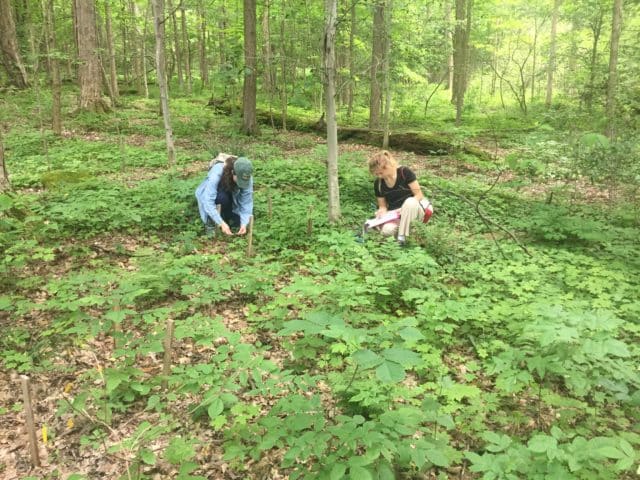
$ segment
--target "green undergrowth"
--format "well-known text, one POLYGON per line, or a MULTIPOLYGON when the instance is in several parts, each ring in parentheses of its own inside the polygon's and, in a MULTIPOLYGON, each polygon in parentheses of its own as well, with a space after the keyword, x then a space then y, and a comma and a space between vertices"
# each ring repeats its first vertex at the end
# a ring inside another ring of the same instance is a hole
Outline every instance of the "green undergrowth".
MULTIPOLYGON (((491 172, 445 179, 429 173, 420 178, 437 210, 429 225, 418 225, 407 248, 360 230, 362 221, 373 213, 372 180, 366 171, 364 153, 346 153, 340 160, 342 221, 333 227, 326 222, 326 148, 311 140, 265 131, 258 140, 209 130, 211 125, 229 125, 229 120, 198 112, 177 169, 170 171, 164 166, 158 125, 145 132, 135 125, 136 109, 146 112, 150 105, 131 102, 120 116, 128 116, 129 130, 106 127, 102 139, 47 137, 48 158, 43 154, 41 134, 28 131, 7 135, 8 165, 17 191, 0 197, 1 296, 3 327, 0 358, 4 369, 57 381, 72 378, 74 386, 59 402, 48 423, 49 436, 69 435, 67 444, 128 460, 121 478, 153 478, 156 467, 174 468, 181 479, 214 478, 205 449, 218 444, 221 457, 238 477, 252 478, 254 466, 266 461, 288 478, 331 479, 456 478, 463 469, 477 479, 630 479, 638 467, 640 386, 639 357, 640 272, 637 217, 606 205, 553 203, 523 195, 508 184, 491 187, 491 172), (184 174, 180 168, 225 150, 238 151, 254 159, 256 186, 253 255, 247 255, 247 238, 204 238, 193 193, 206 171, 184 174), (161 373, 167 320, 174 324, 173 363, 168 376, 161 373), (124 144, 125 162, 118 140, 136 134, 151 135, 150 146, 124 144), (100 344, 93 364, 76 363, 73 353, 94 350, 100 344), (91 428, 67 431, 70 420, 82 418, 91 428), (43 181, 44 173, 77 172, 43 181)), ((55 460, 72 472, 75 463, 66 449, 55 460)), ((95 130, 96 118, 74 117, 86 132, 95 130)), ((180 104, 177 118, 192 111, 180 104)))

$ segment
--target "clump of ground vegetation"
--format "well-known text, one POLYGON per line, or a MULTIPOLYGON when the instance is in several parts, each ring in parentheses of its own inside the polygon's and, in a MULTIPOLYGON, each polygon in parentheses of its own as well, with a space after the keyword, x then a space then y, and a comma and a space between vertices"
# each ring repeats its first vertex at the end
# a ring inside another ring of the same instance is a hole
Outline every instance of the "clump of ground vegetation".
POLYGON ((429 224, 418 227, 407 249, 373 235, 361 236, 361 223, 373 212, 372 182, 365 163, 374 147, 341 144, 340 181, 343 216, 340 225, 327 224, 325 146, 320 136, 264 129, 255 139, 237 133, 238 118, 219 115, 180 99, 173 101, 179 164, 167 168, 156 102, 124 97, 117 114, 73 116, 61 138, 42 132, 34 119, 16 116, 4 140, 13 191, 0 195, 0 326, 0 477, 30 479, 237 479, 389 479, 450 478, 609 479, 634 478, 639 459, 640 353, 640 254, 637 185, 629 159, 634 144, 612 146, 596 134, 578 136, 574 143, 560 141, 556 128, 543 124, 526 132, 497 135, 501 128, 472 129, 468 139, 488 153, 487 161, 462 153, 428 157, 395 150, 400 162, 413 167, 437 211, 429 224), (211 159, 219 150, 245 155, 254 160, 256 185, 253 251, 249 256, 247 238, 204 237, 193 194, 211 159), (20 374, 31 377, 42 467, 30 467, 20 392, 20 374), (170 370, 163 370, 168 325, 173 325, 170 370))

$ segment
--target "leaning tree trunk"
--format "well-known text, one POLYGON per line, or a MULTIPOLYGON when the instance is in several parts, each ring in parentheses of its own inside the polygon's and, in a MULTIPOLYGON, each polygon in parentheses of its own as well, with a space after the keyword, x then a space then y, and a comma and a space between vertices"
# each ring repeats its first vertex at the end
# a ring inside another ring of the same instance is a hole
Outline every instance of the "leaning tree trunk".
POLYGON ((155 37, 155 56, 157 72, 157 80, 160 91, 161 104, 164 124, 169 167, 175 166, 175 151, 169 108, 169 101, 166 74, 165 45, 164 14, 164 4, 163 0, 152 0, 151 3, 153 14, 155 37))
POLYGON ((51 119, 53 133, 60 136, 62 132, 61 109, 61 87, 60 68, 56 53, 56 47, 55 24, 53 4, 54 0, 46 0, 43 3, 44 12, 43 13, 45 29, 45 45, 50 64, 52 99, 52 108, 51 119))
POLYGON ((97 35, 95 2, 86 0, 75 0, 75 8, 79 65, 78 70, 78 78, 80 86, 80 94, 79 109, 84 110, 102 112, 109 111, 108 107, 102 99, 102 71, 98 54, 98 39, 97 35))
POLYGON ((554 0, 554 5, 552 17, 550 47, 548 68, 547 75, 547 83, 545 104, 547 108, 551 106, 553 91, 553 78, 556 65, 556 53, 557 27, 558 17, 561 0, 554 0))
POLYGON ((243 100, 243 119, 242 132, 248 135, 254 135, 258 132, 256 114, 256 98, 257 90, 256 79, 257 75, 256 68, 256 52, 257 48, 256 31, 256 0, 244 0, 244 69, 243 100))
POLYGON ((19 52, 13 13, 10 0, 0 0, 0 41, 1 59, 11 83, 18 88, 23 89, 29 86, 26 70, 19 52))
POLYGON ((606 109, 607 123, 606 133, 609 138, 613 139, 615 135, 615 121, 616 101, 617 79, 617 72, 618 50, 622 24, 622 6, 623 0, 614 0, 612 23, 612 30, 610 46, 609 75, 607 89, 606 109))
POLYGON ((338 174, 338 152, 336 106, 335 98, 336 92, 335 84, 336 68, 336 60, 335 43, 337 16, 337 0, 325 0, 325 13, 326 19, 323 50, 324 62, 324 85, 326 100, 327 145, 328 149, 327 163, 328 181, 328 215, 330 223, 336 223, 341 216, 338 174))
POLYGON ((373 29, 372 49, 370 83, 370 101, 369 124, 369 128, 380 128, 380 119, 382 95, 381 96, 382 86, 382 77, 381 73, 383 69, 385 26, 385 0, 377 0, 374 6, 373 29))

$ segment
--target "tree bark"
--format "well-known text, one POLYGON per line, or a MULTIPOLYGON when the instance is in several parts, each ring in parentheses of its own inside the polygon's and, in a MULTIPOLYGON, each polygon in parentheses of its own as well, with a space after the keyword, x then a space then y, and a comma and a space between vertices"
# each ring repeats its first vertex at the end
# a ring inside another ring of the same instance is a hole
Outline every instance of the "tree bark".
POLYGON ((370 84, 370 101, 369 124, 369 128, 380 128, 380 123, 382 100, 382 75, 384 55, 385 17, 385 0, 376 0, 374 7, 372 38, 372 48, 370 84))
POLYGON ((391 19, 392 11, 392 0, 388 0, 385 18, 385 36, 384 59, 383 67, 384 83, 384 93, 385 101, 383 115, 383 141, 382 148, 387 149, 389 144, 390 116, 392 93, 390 78, 391 31, 392 31, 391 19))
POLYGON ((549 60, 547 74, 547 83, 545 104, 548 109, 551 106, 553 93, 553 79, 556 66, 556 53, 557 31, 557 27, 559 11, 561 0, 554 0, 554 4, 552 16, 551 30, 550 47, 549 60))
POLYGON ((619 42, 622 26, 622 14, 623 0, 614 0, 613 6, 612 25, 612 31, 610 44, 609 75, 607 89, 606 112, 607 120, 606 135, 612 140, 615 136, 616 91, 617 89, 617 67, 619 42))
POLYGON ((270 0, 265 0, 262 19, 262 24, 263 46, 262 46, 264 70, 264 79, 263 79, 265 91, 269 94, 269 98, 271 98, 275 87, 275 80, 273 72, 273 58, 270 31, 270 0))
POLYGON ((182 91, 184 90, 184 83, 182 51, 180 43, 180 31, 179 33, 177 18, 176 13, 176 9, 173 8, 172 0, 168 0, 167 4, 170 11, 172 23, 173 31, 174 47, 174 51, 175 65, 177 69, 177 73, 179 90, 182 91))
POLYGON ((445 44, 448 48, 447 63, 446 89, 451 91, 453 90, 454 76, 454 67, 453 44, 453 36, 451 26, 451 15, 452 7, 451 0, 445 0, 444 9, 445 33, 445 44))
POLYGON ((8 172, 6 168, 5 159, 3 140, 2 128, 0 126, 0 192, 4 192, 11 189, 11 185, 9 179, 8 172))
POLYGON ((175 167, 175 150, 169 108, 169 99, 166 75, 165 44, 164 15, 164 0, 151 0, 153 14, 155 37, 155 55, 157 74, 157 80, 160 92, 160 96, 165 132, 168 160, 169 167, 175 167))
POLYGON ((80 87, 80 94, 79 109, 84 110, 102 112, 109 111, 108 107, 102 99, 102 72, 98 52, 98 40, 96 24, 96 13, 94 1, 75 0, 75 10, 77 30, 78 54, 79 61, 78 76, 80 87))
POLYGON ((244 58, 243 109, 243 119, 242 132, 248 135, 255 135, 258 131, 256 117, 256 98, 257 90, 256 79, 257 75, 256 68, 256 52, 257 48, 256 31, 256 0, 244 0, 243 4, 244 18, 244 58))
POLYGON ((603 9, 599 9, 596 15, 593 19, 590 26, 593 34, 593 40, 590 58, 589 83, 587 87, 586 98, 586 104, 587 110, 591 111, 595 94, 595 81, 597 65, 597 55, 599 42, 602 31, 604 13, 603 9))
POLYGON ((207 59, 207 46, 206 42, 207 34, 206 11, 202 1, 199 2, 200 27, 199 32, 199 54, 200 76, 203 86, 208 86, 209 82, 209 71, 207 59))
POLYGON ((61 83, 59 63, 57 57, 56 46, 55 25, 54 10, 53 6, 54 0, 45 0, 43 3, 44 12, 45 38, 45 44, 48 58, 49 58, 51 77, 52 103, 52 111, 51 115, 52 131, 57 135, 61 135, 62 131, 61 108, 61 83))
POLYGON ((336 68, 336 61, 335 42, 337 18, 337 0, 325 0, 325 27, 323 43, 324 77, 326 101, 327 147, 328 147, 327 160, 328 188, 328 216, 330 224, 337 222, 341 216, 338 174, 338 152, 336 106, 335 98, 336 92, 335 86, 336 68))
POLYGON ((468 46, 471 6, 472 0, 456 0, 455 5, 455 12, 456 22, 453 41, 454 41, 454 87, 452 91, 452 101, 455 105, 456 109, 456 117, 455 124, 460 125, 462 117, 462 112, 464 104, 464 98, 466 90, 468 58, 468 46))
POLYGON ((355 93, 355 80, 356 76, 355 67, 355 42, 357 25, 356 4, 352 3, 350 7, 350 21, 349 44, 348 58, 349 80, 347 90, 347 118, 351 119, 353 112, 353 105, 355 93))
POLYGON ((27 73, 19 51, 16 33, 16 28, 10 0, 0 0, 0 46, 2 62, 8 76, 10 82, 16 87, 22 89, 29 87, 27 73))
POLYGON ((186 21, 186 13, 184 8, 182 2, 180 3, 181 19, 182 41, 183 42, 185 67, 187 87, 187 91, 190 95, 192 91, 192 87, 191 58, 191 48, 188 36, 188 33, 186 21))
POLYGON ((110 5, 110 1, 105 1, 105 23, 107 40, 107 45, 109 60, 110 74, 109 78, 111 86, 111 90, 114 101, 118 102, 119 96, 119 92, 117 76, 116 57, 112 25, 112 18, 110 5))

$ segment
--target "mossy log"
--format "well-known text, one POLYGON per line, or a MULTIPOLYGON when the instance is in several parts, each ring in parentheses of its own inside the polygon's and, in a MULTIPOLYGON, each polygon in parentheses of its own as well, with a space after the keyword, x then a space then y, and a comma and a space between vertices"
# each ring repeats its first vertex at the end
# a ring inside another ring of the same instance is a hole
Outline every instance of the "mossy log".
MULTIPOLYGON (((396 150, 409 151, 421 155, 449 155, 461 152, 469 154, 488 161, 492 159, 491 153, 480 148, 469 144, 460 145, 455 143, 453 139, 444 134, 435 134, 423 132, 391 132, 389 136, 389 148, 396 150)), ((358 143, 375 146, 382 146, 384 133, 382 130, 353 127, 338 127, 338 142, 358 143)), ((326 124, 321 116, 320 120, 287 116, 286 123, 287 129, 302 132, 312 132, 324 136, 326 132, 326 124)), ((257 123, 273 126, 277 128, 282 128, 282 116, 280 112, 257 111, 257 123)))

